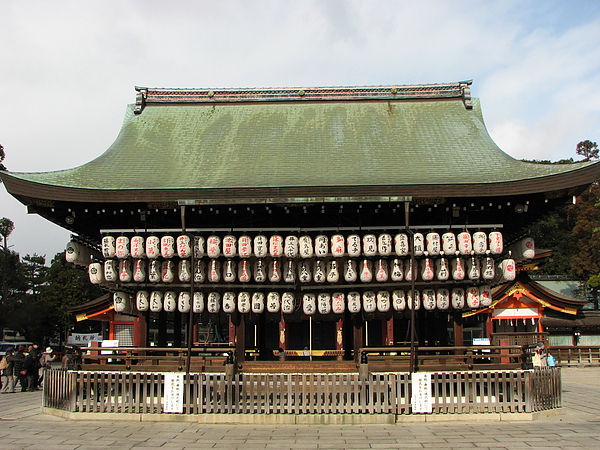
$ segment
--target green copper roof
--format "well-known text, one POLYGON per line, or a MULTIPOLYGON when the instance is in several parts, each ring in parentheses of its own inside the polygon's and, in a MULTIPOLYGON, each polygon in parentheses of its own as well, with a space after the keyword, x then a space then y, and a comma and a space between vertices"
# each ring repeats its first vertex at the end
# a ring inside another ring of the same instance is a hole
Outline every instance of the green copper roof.
POLYGON ((76 168, 46 173, 12 173, 3 175, 39 184, 97 190, 268 188, 301 187, 447 185, 491 184, 534 179, 576 170, 593 163, 558 165, 531 164, 516 160, 499 149, 488 134, 482 116, 479 100, 468 98, 469 104, 459 98, 390 99, 329 99, 325 101, 209 101, 190 104, 181 101, 148 103, 134 113, 134 105, 130 105, 121 132, 108 150, 93 161, 76 168))

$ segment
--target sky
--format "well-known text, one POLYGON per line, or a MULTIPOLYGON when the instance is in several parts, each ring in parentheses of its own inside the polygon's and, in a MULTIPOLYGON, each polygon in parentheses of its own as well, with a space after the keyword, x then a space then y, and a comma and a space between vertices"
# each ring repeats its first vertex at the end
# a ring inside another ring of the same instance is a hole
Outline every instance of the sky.
MULTIPOLYGON (((73 0, 0 0, 0 141, 6 152, 5 166, 12 172, 37 172, 67 169, 90 161, 105 152, 118 135, 127 104, 135 102, 135 86, 194 88, 296 87, 394 85, 454 82, 473 79, 472 95, 481 99, 483 114, 491 137, 505 152, 518 159, 579 159, 574 149, 581 140, 600 141, 600 1, 570 0, 403 1, 399 0, 73 0)), ((0 187, 0 218, 9 217, 16 225, 8 243, 22 256, 35 253, 46 256, 48 262, 68 244, 70 233, 35 215, 27 215, 25 207, 0 187)))

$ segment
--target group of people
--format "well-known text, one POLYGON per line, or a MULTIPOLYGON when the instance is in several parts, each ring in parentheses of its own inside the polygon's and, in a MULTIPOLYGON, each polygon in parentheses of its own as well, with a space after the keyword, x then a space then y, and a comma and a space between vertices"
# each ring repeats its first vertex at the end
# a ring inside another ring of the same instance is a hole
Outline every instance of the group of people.
POLYGON ((32 392, 40 389, 43 378, 43 370, 51 365, 57 358, 52 348, 48 347, 41 353, 37 345, 31 345, 27 347, 20 345, 14 351, 8 350, 6 354, 0 361, 0 369, 2 386, 0 390, 0 394, 17 392, 16 388, 20 387, 20 392, 32 392))

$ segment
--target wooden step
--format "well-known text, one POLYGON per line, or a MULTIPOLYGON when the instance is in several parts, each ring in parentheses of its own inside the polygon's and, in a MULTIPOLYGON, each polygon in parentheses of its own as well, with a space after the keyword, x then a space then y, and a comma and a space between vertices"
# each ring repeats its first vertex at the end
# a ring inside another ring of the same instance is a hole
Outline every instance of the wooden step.
POLYGON ((357 367, 355 361, 247 361, 242 366, 240 372, 247 373, 353 373, 357 372, 357 367))

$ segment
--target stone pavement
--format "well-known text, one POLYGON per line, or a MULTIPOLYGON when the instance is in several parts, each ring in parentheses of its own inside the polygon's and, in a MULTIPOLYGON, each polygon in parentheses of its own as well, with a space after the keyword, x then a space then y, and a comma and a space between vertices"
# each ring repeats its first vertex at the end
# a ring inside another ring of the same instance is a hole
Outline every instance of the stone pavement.
POLYGON ((393 425, 293 425, 209 425, 193 423, 182 423, 111 421, 72 421, 41 413, 41 392, 6 394, 0 395, 0 449, 94 449, 106 447, 121 449, 167 448, 172 449, 224 448, 245 450, 270 448, 283 449, 313 448, 318 449, 428 448, 547 449, 600 448, 600 368, 565 368, 563 372, 563 407, 560 414, 531 421, 465 421, 410 423, 401 423, 393 425))

